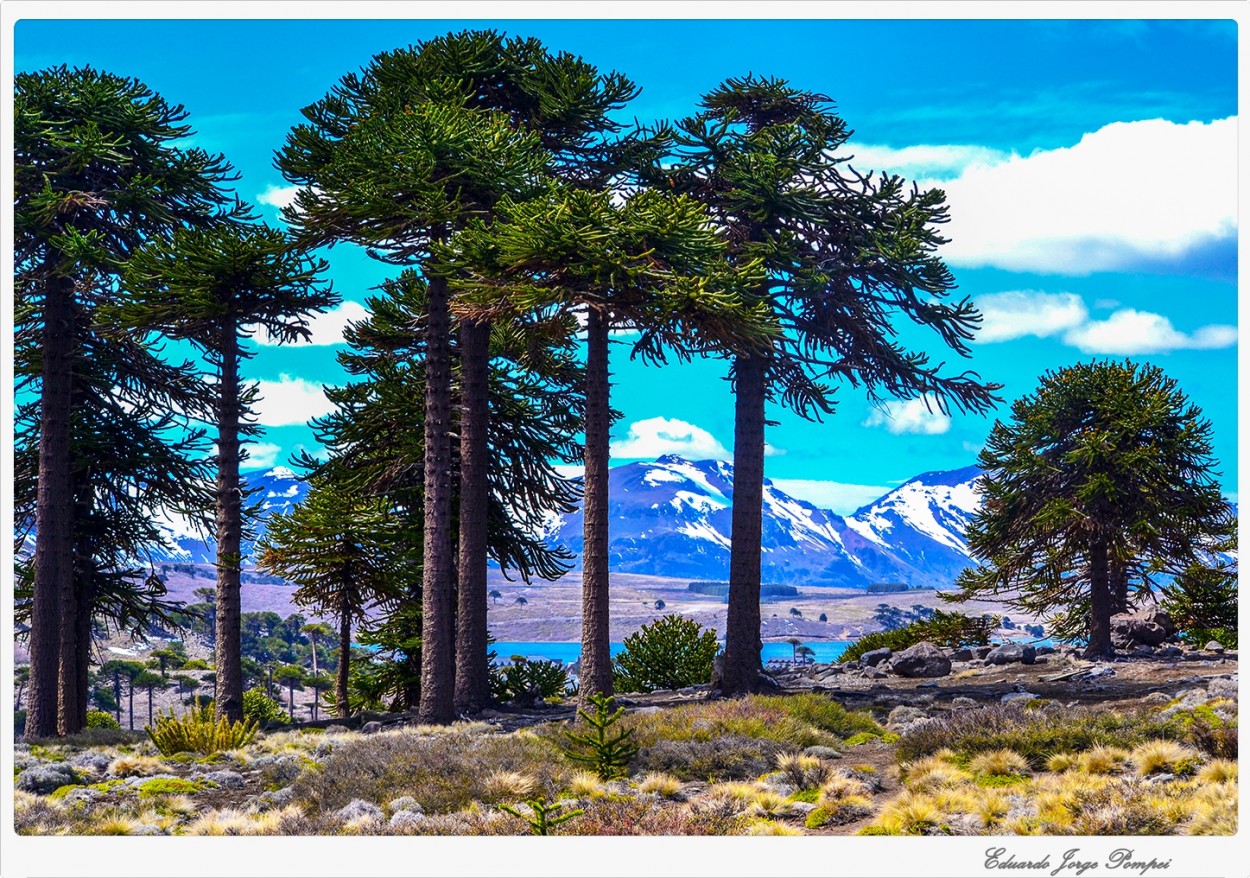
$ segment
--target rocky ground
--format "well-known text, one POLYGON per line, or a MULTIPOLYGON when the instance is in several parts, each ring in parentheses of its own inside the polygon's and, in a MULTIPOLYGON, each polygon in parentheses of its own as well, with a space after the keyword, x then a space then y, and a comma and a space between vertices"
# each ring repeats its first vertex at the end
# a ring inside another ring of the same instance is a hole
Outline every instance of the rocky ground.
POLYGON ((799 667, 779 675, 780 694, 735 701, 708 700, 706 687, 622 697, 627 725, 641 748, 622 778, 605 783, 569 759, 565 729, 573 707, 563 703, 493 709, 449 728, 420 727, 405 715, 378 715, 264 733, 248 745, 208 756, 189 752, 163 758, 150 743, 124 731, 68 741, 17 745, 17 828, 27 834, 525 834, 535 811, 523 802, 561 803, 559 813, 582 812, 551 831, 560 834, 1199 834, 1230 834, 1236 830, 1237 655, 1227 651, 1165 648, 1105 662, 1086 662, 1070 652, 1007 648, 869 656, 851 665, 799 667))

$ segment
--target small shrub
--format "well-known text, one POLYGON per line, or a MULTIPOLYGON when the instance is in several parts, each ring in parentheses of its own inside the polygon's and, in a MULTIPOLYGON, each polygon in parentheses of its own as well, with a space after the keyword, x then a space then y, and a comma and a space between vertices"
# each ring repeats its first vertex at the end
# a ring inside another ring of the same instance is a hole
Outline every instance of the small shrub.
POLYGON ((719 648, 715 630, 705 630, 695 621, 673 614, 644 625, 635 633, 624 638, 624 650, 615 657, 613 669, 614 685, 621 692, 647 692, 659 689, 675 689, 707 683, 711 680, 714 658, 719 648))
POLYGON ((530 661, 522 659, 514 663, 493 669, 490 678, 491 694, 497 701, 507 701, 528 693, 536 692, 544 699, 558 698, 566 695, 569 687, 569 672, 558 661, 530 661))
POLYGON ((207 710, 191 710, 178 717, 171 707, 168 715, 158 715, 153 725, 145 727, 147 734, 162 755, 168 756, 178 752, 196 752, 207 754, 243 747, 254 739, 259 725, 254 721, 229 723, 226 716, 215 722, 211 712, 207 710))
POLYGON ((258 688, 253 688, 243 692, 243 714, 246 721, 254 722, 260 727, 266 727, 272 725, 283 725, 291 723, 292 719, 289 713, 285 711, 277 701, 258 688))
POLYGON ((96 710, 88 710, 86 718, 86 728, 91 729, 103 729, 118 730, 122 728, 113 715, 104 711, 96 710))
POLYGON ((840 663, 850 662, 873 650, 887 648, 897 652, 926 641, 938 646, 953 647, 968 645, 986 645, 989 639, 983 634, 994 626, 981 626, 979 621, 961 613, 938 610, 929 617, 918 620, 908 625, 888 631, 875 632, 862 636, 846 650, 839 659, 840 663))
POLYGON ((755 777, 769 770, 782 745, 772 741, 736 735, 728 735, 710 740, 663 741, 641 749, 636 761, 641 769, 669 773, 685 781, 709 780, 716 781, 741 779, 755 777))
POLYGON ((623 706, 613 711, 611 699, 601 693, 596 693, 588 698, 594 709, 594 715, 589 714, 583 709, 578 709, 578 716, 590 726, 591 731, 585 734, 569 731, 564 732, 569 746, 565 750, 565 756, 572 761, 588 766, 604 780, 610 780, 627 774, 630 761, 638 754, 639 746, 631 740, 634 732, 633 728, 622 728, 614 732, 610 731, 625 713, 623 706))
POLYGON ((816 757, 792 753, 783 753, 777 756, 776 764, 778 771, 784 775, 787 783, 799 790, 812 789, 820 786, 829 776, 832 770, 829 764, 816 757))
POLYGON ((848 738, 858 734, 883 735, 884 730, 867 711, 849 711, 841 704, 827 696, 813 693, 777 696, 756 696, 752 701, 761 708, 776 708, 793 718, 804 722, 817 729, 831 733, 842 738, 848 738))
POLYGON ((1002 749, 1003 750, 987 751, 979 754, 970 760, 968 769, 976 779, 986 776, 1008 777, 1013 776, 1024 776, 1030 773, 1029 761, 1012 750, 1002 749))
POLYGON ((560 803, 551 804, 539 799, 531 799, 526 802, 529 813, 524 815, 519 809, 506 805, 500 805, 501 810, 527 822, 533 835, 544 836, 549 835, 550 830, 579 816, 585 812, 581 808, 561 813, 565 806, 560 803))

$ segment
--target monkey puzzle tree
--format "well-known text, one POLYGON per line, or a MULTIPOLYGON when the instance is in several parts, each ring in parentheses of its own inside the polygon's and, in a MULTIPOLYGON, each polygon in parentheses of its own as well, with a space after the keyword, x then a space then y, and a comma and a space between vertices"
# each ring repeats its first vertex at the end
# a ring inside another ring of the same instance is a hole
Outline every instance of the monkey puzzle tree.
MULTIPOLYGON (((494 324, 487 389, 491 409, 485 534, 488 552, 507 576, 554 579, 568 570, 572 558, 567 551, 548 545, 540 535, 545 514, 571 512, 580 496, 577 484, 561 477, 552 464, 580 461, 580 449, 573 439, 581 426, 580 370, 568 346, 552 345, 534 328, 494 324)), ((345 337, 352 348, 339 354, 339 361, 358 382, 326 392, 337 410, 317 421, 318 439, 332 451, 328 461, 302 460, 346 490, 388 499, 400 523, 392 551, 420 551, 422 532, 424 446, 425 322, 427 283, 414 272, 407 271, 382 286, 384 295, 368 299, 369 318, 346 329, 345 337)), ((419 658, 421 613, 398 606, 383 623, 370 629, 383 651, 408 665, 419 658)), ((403 703, 415 708, 420 686, 414 681, 403 686, 403 703)), ((461 461, 453 449, 450 471, 455 484, 461 461)), ((394 682, 407 672, 388 666, 388 680, 394 682)), ((463 507, 467 500, 453 495, 453 511, 463 507)), ((459 394, 459 383, 453 384, 453 405, 459 394)))
MULTIPOLYGON (((601 185, 613 171, 618 152, 605 136, 621 129, 608 115, 635 95, 637 88, 619 73, 600 74, 595 67, 567 53, 550 53, 537 39, 506 38, 493 31, 465 31, 376 56, 363 75, 346 75, 332 93, 304 111, 309 123, 294 129, 277 163, 289 180, 305 185, 288 217, 319 241, 354 240, 385 260, 430 268, 428 244, 445 239, 471 216, 486 217, 499 195, 526 191, 539 168, 582 184, 601 185)), ((424 602, 426 702, 426 719, 450 720, 453 706, 480 707, 489 697, 486 657, 486 544, 483 538, 490 411, 486 390, 491 330, 488 320, 462 319, 458 326, 461 385, 459 435, 461 509, 458 558, 453 562, 447 547, 451 488, 442 469, 447 457, 448 340, 452 332, 445 310, 446 279, 430 274, 429 371, 425 445, 432 462, 424 503, 427 520, 424 602), (452 634, 451 581, 458 574, 460 582, 454 614, 455 656, 444 642, 452 634), (443 691, 454 671, 454 692, 443 691)))
MULTIPOLYGON (((399 524, 387 501, 361 493, 343 490, 325 478, 314 478, 308 496, 288 513, 274 513, 267 521, 265 536, 258 545, 257 565, 296 585, 293 602, 316 612, 331 614, 338 620, 339 650, 335 700, 341 717, 347 718, 352 622, 364 620, 370 607, 387 605, 400 598, 405 578, 419 577, 419 562, 414 557, 405 571, 405 559, 396 550, 399 524)), ((310 637, 332 633, 327 626, 319 624, 304 626, 310 637)))
POLYGON ((908 189, 898 176, 860 176, 836 155, 851 134, 827 97, 792 88, 785 81, 752 77, 728 80, 702 98, 702 112, 677 124, 676 156, 654 169, 655 178, 702 201, 727 238, 732 260, 761 262, 765 271, 750 300, 766 308, 783 329, 771 349, 734 352, 731 373, 736 396, 729 606, 720 689, 727 694, 744 694, 761 684, 760 574, 766 402, 777 401, 809 419, 833 412, 832 380, 863 387, 871 400, 921 397, 934 408, 985 411, 993 404, 995 385, 982 384, 975 374, 942 375, 942 366, 897 342, 896 317, 930 329, 952 350, 963 357, 980 317, 968 299, 951 305, 943 301, 954 287, 953 277, 933 251, 943 242, 935 228, 948 219, 942 191, 908 189))
POLYGON ((258 432, 250 418, 256 399, 254 388, 242 383, 240 363, 251 355, 241 342, 259 327, 280 344, 310 337, 308 315, 326 310, 339 301, 319 279, 326 263, 315 261, 279 231, 263 225, 221 223, 209 228, 177 230, 169 242, 153 242, 135 253, 126 267, 125 282, 130 297, 114 310, 119 324, 146 332, 157 331, 169 338, 189 341, 204 351, 216 373, 214 412, 217 430, 216 536, 217 540, 216 643, 216 713, 234 722, 242 719, 242 679, 240 645, 240 579, 244 489, 238 472, 247 452, 241 449, 241 440, 258 432))
POLYGON ((1129 362, 1088 362, 1042 375, 1038 389, 1013 403, 1011 422, 996 422, 980 455, 982 505, 967 527, 969 551, 983 566, 964 571, 959 580, 960 591, 946 599, 964 601, 987 594, 1005 595, 1007 604, 1041 615, 1067 610, 1068 620, 1086 638, 1086 658, 1112 656, 1110 618, 1114 610, 1110 570, 1114 565, 1132 563, 1139 571, 1176 569, 1196 560, 1221 534, 1229 533, 1231 512, 1214 479, 1210 424, 1173 381, 1155 366, 1129 362))
POLYGON ((724 243, 697 202, 644 189, 615 204, 616 193, 551 185, 543 195, 526 201, 500 200, 493 224, 474 223, 447 245, 448 263, 454 265, 459 310, 491 319, 515 319, 556 308, 585 313, 587 348, 585 399, 583 605, 580 687, 583 700, 600 693, 612 695, 612 667, 609 653, 608 484, 610 409, 609 337, 613 324, 636 326, 640 333, 634 353, 661 362, 666 348, 682 355, 713 343, 743 347, 768 345, 770 328, 761 321, 761 311, 743 305, 737 290, 753 282, 749 266, 732 272, 724 260, 724 243))
POLYGON ((333 635, 333 630, 323 623, 307 623, 300 628, 300 632, 308 638, 310 643, 313 677, 319 674, 317 649, 319 638, 327 638, 333 635))
MULTIPOLYGON (((14 185, 15 281, 21 302, 15 313, 38 343, 38 452, 30 642, 31 676, 26 733, 34 738, 77 730, 85 723, 85 699, 75 690, 83 674, 74 565, 75 523, 73 425, 86 332, 95 332, 94 308, 114 294, 112 279, 119 265, 145 240, 167 236, 176 227, 208 221, 229 203, 218 184, 234 179, 222 157, 177 144, 191 133, 183 107, 169 104, 139 81, 87 68, 71 70, 63 66, 15 76, 14 132, 14 185)), ((118 386, 152 388, 141 369, 127 369, 118 386)))

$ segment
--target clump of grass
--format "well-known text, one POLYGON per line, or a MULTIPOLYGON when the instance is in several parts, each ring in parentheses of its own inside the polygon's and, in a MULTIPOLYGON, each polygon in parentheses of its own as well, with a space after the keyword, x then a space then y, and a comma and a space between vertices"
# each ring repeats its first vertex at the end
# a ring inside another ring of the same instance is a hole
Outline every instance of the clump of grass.
POLYGON ((903 778, 908 789, 916 791, 934 790, 939 788, 961 784, 971 779, 971 775, 954 764, 947 758, 937 754, 909 763, 905 763, 901 769, 903 778))
POLYGON ((712 786, 708 791, 709 797, 723 799, 741 806, 750 805, 765 788, 757 783, 731 782, 724 782, 712 786))
POLYGON ((1134 767, 1138 775, 1145 776, 1162 773, 1186 776, 1194 774, 1203 762, 1202 755, 1169 739, 1144 743, 1134 748, 1128 756, 1128 760, 1134 767))
POLYGON ((602 797, 583 803, 584 813, 574 823, 556 830, 557 835, 619 836, 628 835, 702 836, 739 834, 744 826, 746 819, 729 810, 715 807, 675 806, 671 803, 631 797, 602 797))
POLYGON ((1106 775, 1117 774, 1121 772, 1128 757, 1127 751, 1117 747, 1098 745, 1077 756, 1076 764, 1079 771, 1089 775, 1106 775))
POLYGON ((828 825, 842 825, 854 822, 872 814, 872 802, 867 796, 851 794, 834 799, 822 799, 821 804, 807 815, 805 826, 813 829, 828 825))
POLYGON ((139 785, 138 790, 140 798, 153 798, 170 795, 182 795, 200 792, 209 787, 208 783, 180 778, 155 778, 139 785))
POLYGON ((573 773, 568 779, 566 786, 567 791, 576 798, 583 799, 592 798, 606 795, 606 789, 604 783, 596 773, 584 770, 573 773))
POLYGON ((1022 777, 1031 774, 1029 761, 1013 750, 1005 749, 981 752, 969 761, 968 768, 974 778, 979 780, 986 777, 1022 777))
POLYGON ((743 834, 750 836, 799 836, 804 835, 800 829, 770 820, 760 820, 751 824, 743 834))
POLYGON ((1238 764, 1234 760, 1216 759, 1203 766, 1197 775, 1197 780, 1204 784, 1220 784, 1230 782, 1235 782, 1238 778, 1238 764))
POLYGON ((641 792, 658 795, 662 798, 670 798, 674 796, 681 790, 682 782, 674 776, 660 772, 649 772, 638 780, 638 787, 641 792))
POLYGON ((143 776, 160 773, 166 770, 165 764, 161 760, 145 755, 125 754, 118 757, 111 762, 107 769, 106 773, 111 776, 124 778, 128 777, 143 776))
POLYGON ((484 782, 484 791, 490 801, 517 800, 523 800, 532 794, 538 783, 534 776, 515 771, 496 770, 487 775, 484 782))
POLYGON ((777 756, 776 767, 784 776, 787 782, 795 788, 801 790, 817 788, 829 777, 832 771, 832 766, 818 757, 793 753, 782 753, 777 756))
POLYGON ((920 835, 941 827, 946 816, 930 795, 910 790, 906 790, 884 807, 876 819, 876 824, 894 833, 910 835, 920 835))
POLYGON ((748 814, 754 816, 773 817, 787 815, 791 810, 791 802, 785 797, 770 790, 761 790, 756 793, 747 810, 748 814))
POLYGON ((1059 773, 1068 771, 1076 767, 1079 762, 1077 755, 1070 753, 1057 753, 1050 756, 1046 762, 1046 769, 1051 772, 1059 773))

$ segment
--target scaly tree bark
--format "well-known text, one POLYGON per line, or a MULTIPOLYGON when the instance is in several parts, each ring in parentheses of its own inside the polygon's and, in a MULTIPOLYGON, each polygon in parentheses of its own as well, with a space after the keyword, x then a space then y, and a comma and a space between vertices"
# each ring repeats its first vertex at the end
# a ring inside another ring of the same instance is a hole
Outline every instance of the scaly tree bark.
MULTIPOLYGON (((77 606, 86 606, 74 592, 71 456, 75 359, 85 351, 83 331, 94 331, 94 306, 114 293, 111 277, 130 252, 146 239, 167 235, 176 226, 206 222, 227 202, 217 185, 233 178, 225 161, 197 149, 179 149, 176 142, 190 133, 183 107, 168 104, 140 82, 85 68, 59 67, 15 76, 14 144, 15 148, 15 282, 20 295, 19 318, 43 324, 38 384, 25 390, 40 393, 38 485, 33 515, 35 542, 31 604, 32 687, 27 732, 31 737, 73 732, 81 729, 81 650, 73 640, 78 634, 77 606)), ((127 379, 148 387, 141 370, 127 379)))
POLYGON ((124 276, 131 299, 113 310, 120 325, 192 342, 206 352, 217 371, 217 488, 216 697, 215 712, 233 722, 242 719, 243 680, 241 658, 239 574, 242 561, 244 487, 240 479, 241 437, 255 435, 256 427, 248 421, 255 392, 242 386, 239 368, 247 354, 238 341, 249 326, 258 326, 279 344, 310 336, 307 315, 328 309, 339 301, 317 280, 326 267, 295 246, 281 232, 262 225, 224 224, 201 230, 179 230, 168 244, 150 244, 134 254, 124 276))
POLYGON ((759 606, 764 432, 767 401, 779 401, 803 417, 818 419, 834 410, 830 378, 864 386, 873 402, 883 397, 924 398, 935 408, 983 411, 993 405, 995 385, 982 383, 973 373, 946 376, 923 355, 897 345, 893 318, 903 317, 933 330, 945 344, 963 357, 980 317, 968 299, 951 306, 942 301, 953 287, 953 278, 933 251, 943 242, 934 229, 947 218, 943 192, 906 190, 901 179, 841 172, 846 160, 836 155, 851 134, 826 96, 793 89, 783 81, 750 77, 728 80, 703 98, 702 112, 677 124, 675 158, 661 155, 649 179, 700 200, 725 233, 734 262, 759 261, 768 279, 754 290, 754 299, 782 326, 773 348, 757 361, 736 354, 732 370, 737 401, 729 606, 720 690, 727 695, 747 694, 765 683, 760 659, 759 606))
POLYGON ((610 617, 609 522, 608 497, 610 409, 609 334, 610 320, 600 309, 591 309, 587 315, 587 370, 586 393, 584 528, 582 591, 582 647, 580 657, 580 685, 582 692, 613 694, 613 685, 609 629, 610 617))

